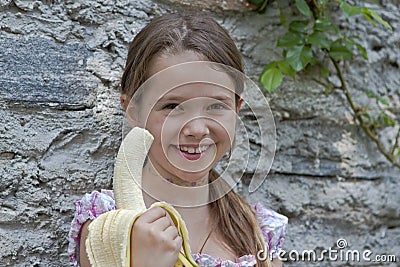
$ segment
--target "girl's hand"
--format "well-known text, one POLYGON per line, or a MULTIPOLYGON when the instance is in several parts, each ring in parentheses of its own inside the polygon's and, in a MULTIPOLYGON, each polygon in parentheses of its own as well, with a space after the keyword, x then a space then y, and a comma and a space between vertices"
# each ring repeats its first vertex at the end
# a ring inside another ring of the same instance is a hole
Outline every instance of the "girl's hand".
POLYGON ((150 266, 171 267, 174 265, 177 260, 182 243, 182 239, 178 234, 177 228, 168 216, 166 211, 158 206, 146 211, 137 219, 132 228, 131 243, 131 267, 146 267, 150 266))

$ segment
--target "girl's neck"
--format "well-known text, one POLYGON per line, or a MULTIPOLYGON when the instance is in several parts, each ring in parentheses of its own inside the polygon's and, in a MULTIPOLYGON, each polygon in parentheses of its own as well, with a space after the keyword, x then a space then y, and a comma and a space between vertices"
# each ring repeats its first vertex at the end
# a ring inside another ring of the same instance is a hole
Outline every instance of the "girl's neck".
POLYGON ((197 181, 193 182, 186 181, 181 179, 177 177, 169 177, 165 178, 166 180, 172 184, 184 187, 193 187, 202 186, 208 184, 208 175, 207 177, 203 177, 203 178, 197 181))
POLYGON ((165 178, 158 174, 158 173, 154 168, 149 160, 143 169, 142 180, 142 188, 146 206, 149 207, 153 202, 162 201, 169 203, 177 208, 177 207, 188 208, 204 206, 209 203, 209 198, 208 175, 193 183, 185 181, 176 177, 165 178))

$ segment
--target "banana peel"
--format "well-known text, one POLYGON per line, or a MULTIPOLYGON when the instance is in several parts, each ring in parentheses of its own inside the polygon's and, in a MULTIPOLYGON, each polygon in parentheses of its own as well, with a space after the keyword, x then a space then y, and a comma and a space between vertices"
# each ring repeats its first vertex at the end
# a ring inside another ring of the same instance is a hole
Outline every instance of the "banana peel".
MULTIPOLYGON (((147 130, 135 126, 127 135, 122 142, 117 155, 114 172, 113 185, 116 204, 116 210, 110 211, 103 214, 98 217, 90 223, 88 228, 89 232, 86 241, 86 250, 91 266, 100 267, 108 267, 112 266, 121 267, 129 267, 132 254, 130 246, 131 233, 132 227, 137 218, 147 210, 143 199, 141 187, 142 170, 146 157, 154 138, 147 130)), ((160 207, 167 211, 171 218, 177 228, 179 234, 182 238, 182 248, 174 267, 198 267, 191 255, 188 233, 185 223, 179 213, 170 205, 164 202, 155 202, 149 209, 155 206, 160 207)))

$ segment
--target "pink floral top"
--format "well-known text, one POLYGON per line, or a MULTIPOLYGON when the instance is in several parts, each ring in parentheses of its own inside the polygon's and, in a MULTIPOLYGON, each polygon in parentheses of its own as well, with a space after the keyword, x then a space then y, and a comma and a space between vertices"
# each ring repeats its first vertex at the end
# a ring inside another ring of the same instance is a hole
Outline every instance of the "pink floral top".
MULTIPOLYGON (((79 257, 79 249, 80 231, 83 224, 89 219, 93 220, 100 215, 108 211, 115 209, 115 202, 112 190, 102 190, 101 192, 95 191, 90 194, 86 194, 81 200, 76 202, 76 211, 71 226, 69 234, 69 245, 68 250, 70 266, 80 266, 77 260, 79 257)), ((275 258, 281 250, 285 232, 288 221, 287 217, 273 211, 264 207, 259 203, 253 206, 256 212, 256 216, 270 252, 270 257, 275 258)), ((218 258, 214 258, 206 254, 198 254, 192 254, 193 258, 199 267, 253 267, 256 263, 256 259, 254 255, 245 255, 237 258, 235 262, 218 258)))

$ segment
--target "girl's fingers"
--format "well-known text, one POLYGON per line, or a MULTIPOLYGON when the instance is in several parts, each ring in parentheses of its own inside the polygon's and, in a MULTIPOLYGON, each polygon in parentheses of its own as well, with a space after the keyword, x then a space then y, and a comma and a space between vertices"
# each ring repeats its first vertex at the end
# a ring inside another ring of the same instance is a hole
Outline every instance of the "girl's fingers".
POLYGON ((153 207, 142 214, 138 219, 144 223, 151 223, 156 221, 161 218, 166 216, 167 213, 163 208, 159 207, 153 207))
POLYGON ((158 219, 155 222, 151 223, 153 228, 160 231, 164 231, 170 227, 172 226, 176 229, 175 225, 172 222, 168 217, 162 217, 158 219))
POLYGON ((142 225, 149 225, 153 230, 158 231, 162 231, 166 230, 169 226, 175 226, 167 211, 160 207, 153 207, 141 215, 138 219, 142 225))
POLYGON ((175 245, 178 250, 180 250, 182 245, 182 241, 183 241, 181 236, 177 235, 177 236, 174 240, 175 245))
POLYGON ((179 237, 178 231, 175 225, 171 225, 165 229, 164 232, 166 236, 167 237, 169 238, 167 239, 174 240, 178 237, 179 237))

